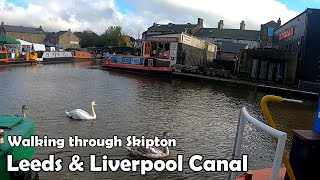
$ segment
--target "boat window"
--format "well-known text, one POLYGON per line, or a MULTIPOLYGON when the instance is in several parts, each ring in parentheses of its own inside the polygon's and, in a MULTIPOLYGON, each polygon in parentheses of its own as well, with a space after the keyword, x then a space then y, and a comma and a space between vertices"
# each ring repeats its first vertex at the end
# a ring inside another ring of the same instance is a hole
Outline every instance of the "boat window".
POLYGON ((152 42, 152 47, 151 56, 157 56, 157 43, 156 42, 152 42))
POLYGON ((154 42, 152 42, 152 52, 151 56, 156 57, 157 57, 165 59, 169 59, 170 53, 170 43, 154 42))
POLYGON ((6 59, 7 58, 6 53, 0 53, 0 59, 6 59))

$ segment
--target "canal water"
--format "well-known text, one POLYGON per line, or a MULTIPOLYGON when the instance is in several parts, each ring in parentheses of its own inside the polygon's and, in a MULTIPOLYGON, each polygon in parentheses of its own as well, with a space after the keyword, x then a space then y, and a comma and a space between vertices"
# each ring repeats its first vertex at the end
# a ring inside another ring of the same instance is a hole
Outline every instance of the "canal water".
MULTIPOLYGON (((66 138, 77 135, 82 138, 110 138, 115 135, 123 139, 130 135, 151 137, 161 136, 164 130, 171 131, 171 137, 176 139, 178 146, 170 148, 171 158, 175 159, 178 154, 184 155, 184 172, 151 172, 141 177, 138 172, 91 172, 87 170, 83 172, 68 172, 68 165, 72 155, 76 154, 80 155, 85 164, 84 168, 89 168, 89 154, 95 154, 99 157, 106 155, 111 159, 123 159, 128 158, 127 151, 122 147, 116 147, 109 149, 102 147, 71 147, 67 146, 63 149, 58 149, 54 147, 37 147, 36 157, 40 159, 46 159, 50 153, 63 160, 63 170, 59 172, 40 172, 40 179, 75 179, 79 180, 98 179, 226 179, 227 172, 192 172, 188 166, 188 159, 195 154, 200 154, 206 159, 230 159, 232 152, 240 108, 245 106, 252 115, 262 120, 262 113, 259 105, 261 98, 265 95, 252 89, 240 88, 226 84, 173 79, 157 79, 140 76, 104 71, 91 67, 91 63, 78 63, 74 64, 38 65, 23 67, 0 67, 0 114, 19 114, 22 105, 26 104, 28 108, 27 116, 32 117, 35 121, 35 133, 41 137, 46 135, 50 138, 66 138), (65 115, 65 111, 81 108, 91 113, 90 102, 94 100, 97 105, 95 109, 97 116, 97 120, 78 121, 69 119, 65 115)), ((318 102, 301 99, 305 101, 302 105, 292 104, 271 104, 270 109, 279 129, 289 133, 288 143, 286 149, 290 150, 292 136, 291 129, 311 129, 318 102)), ((269 136, 247 124, 242 152, 249 155, 249 168, 254 169, 271 167, 275 148, 275 144, 269 136)))

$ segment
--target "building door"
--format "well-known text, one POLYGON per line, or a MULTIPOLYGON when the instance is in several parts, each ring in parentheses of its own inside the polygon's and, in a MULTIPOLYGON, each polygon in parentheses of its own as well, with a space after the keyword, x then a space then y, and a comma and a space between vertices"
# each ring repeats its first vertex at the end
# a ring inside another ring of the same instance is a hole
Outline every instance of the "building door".
POLYGON ((268 62, 266 61, 261 61, 260 71, 259 78, 259 79, 264 80, 266 79, 268 66, 268 62))
POLYGON ((251 74, 251 78, 252 78, 256 79, 258 76, 259 62, 259 60, 257 59, 253 59, 252 61, 251 74))
POLYGON ((268 73, 267 78, 268 76, 267 80, 270 81, 279 82, 283 82, 284 74, 284 67, 285 67, 284 63, 280 62, 270 62, 268 69, 268 73))
POLYGON ((278 82, 282 82, 284 77, 284 68, 285 66, 283 62, 278 62, 263 60, 253 59, 252 62, 251 74, 250 77, 254 79, 266 80, 269 81, 278 82))
POLYGON ((267 78, 268 81, 272 81, 274 76, 275 70, 275 63, 271 62, 272 63, 269 63, 268 73, 267 78))
POLYGON ((278 63, 277 66, 275 80, 277 82, 282 82, 283 81, 284 71, 284 64, 280 63, 278 63))

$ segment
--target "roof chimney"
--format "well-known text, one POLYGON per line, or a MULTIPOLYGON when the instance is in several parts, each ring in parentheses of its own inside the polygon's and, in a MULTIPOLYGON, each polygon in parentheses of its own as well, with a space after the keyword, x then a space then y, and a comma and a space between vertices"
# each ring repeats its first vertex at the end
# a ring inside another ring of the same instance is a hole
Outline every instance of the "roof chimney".
POLYGON ((220 20, 218 23, 218 29, 223 29, 224 24, 223 21, 224 20, 220 20))
POLYGON ((240 30, 245 30, 245 24, 243 20, 240 24, 240 30))
POLYGON ((279 18, 277 22, 277 23, 280 28, 281 24, 281 19, 279 18))
POLYGON ((4 26, 4 22, 2 20, 1 25, 2 26, 4 26))
POLYGON ((198 22, 197 25, 203 27, 203 19, 202 18, 198 18, 198 22))

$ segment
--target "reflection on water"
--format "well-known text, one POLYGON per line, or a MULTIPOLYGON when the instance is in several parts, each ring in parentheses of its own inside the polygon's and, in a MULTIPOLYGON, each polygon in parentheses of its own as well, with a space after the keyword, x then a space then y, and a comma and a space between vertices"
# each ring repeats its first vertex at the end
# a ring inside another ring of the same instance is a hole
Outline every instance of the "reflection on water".
MULTIPOLYGON (((65 148, 61 150, 51 147, 37 147, 37 157, 41 159, 47 158, 49 154, 55 154, 57 158, 62 158, 64 162, 64 168, 61 172, 49 173, 40 172, 40 179, 170 179, 206 179, 210 178, 219 179, 226 179, 226 173, 217 172, 211 173, 202 172, 198 173, 192 172, 188 167, 188 159, 195 154, 201 154, 207 159, 230 158, 232 150, 240 108, 246 106, 250 114, 261 119, 262 115, 259 105, 260 101, 264 94, 252 90, 219 83, 205 83, 182 80, 173 80, 155 79, 127 74, 123 74, 87 68, 91 64, 87 62, 78 62, 71 64, 45 65, 38 65, 29 67, 7 67, 0 72, 0 100, 0 114, 18 114, 23 104, 27 104, 29 108, 28 115, 35 119, 36 134, 41 136, 47 135, 51 138, 66 138, 77 135, 83 138, 109 138, 115 135, 125 140, 126 136, 132 135, 149 137, 160 136, 164 130, 170 130, 173 138, 177 139, 177 146, 170 149, 173 159, 179 154, 184 154, 184 171, 171 173, 167 172, 152 172, 143 177, 136 172, 125 173, 120 171, 97 173, 86 171, 86 173, 72 173, 68 171, 67 164, 73 154, 79 154, 84 160, 86 169, 89 165, 88 160, 90 154, 95 154, 100 157, 106 154, 110 159, 121 159, 128 158, 126 149, 119 147, 108 149, 101 147, 91 148, 87 147, 65 148), (96 109, 97 119, 88 121, 76 121, 65 117, 65 111, 80 108, 90 112, 90 103, 94 99, 97 104, 96 109)), ((311 129, 317 102, 306 101, 303 105, 291 104, 272 104, 270 109, 276 123, 280 129, 289 133, 288 150, 292 136, 291 129, 296 128, 311 129)), ((275 145, 270 137, 247 124, 242 152, 249 154, 250 169, 271 167, 275 145)))

